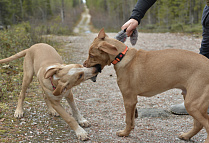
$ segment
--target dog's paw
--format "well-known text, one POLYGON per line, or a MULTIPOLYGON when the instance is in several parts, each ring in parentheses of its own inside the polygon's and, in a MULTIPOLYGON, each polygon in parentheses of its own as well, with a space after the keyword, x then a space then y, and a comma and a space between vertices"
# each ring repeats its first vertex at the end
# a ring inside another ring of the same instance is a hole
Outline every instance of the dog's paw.
POLYGON ((90 123, 84 118, 82 120, 78 120, 78 123, 81 125, 79 126, 86 127, 90 127, 90 123))
POLYGON ((49 114, 56 117, 60 116, 55 110, 48 111, 51 113, 49 114))
POLYGON ((78 129, 75 130, 77 136, 79 140, 80 140, 84 141, 89 140, 88 134, 84 129, 79 126, 78 129))
POLYGON ((131 133, 124 130, 119 130, 121 131, 116 132, 116 135, 120 137, 125 137, 129 136, 129 133, 131 133))
POLYGON ((181 132, 178 136, 179 139, 189 141, 187 140, 191 140, 190 139, 187 134, 188 133, 185 133, 181 132))
POLYGON ((19 110, 17 108, 14 114, 14 117, 17 118, 22 118, 24 113, 23 110, 19 110))

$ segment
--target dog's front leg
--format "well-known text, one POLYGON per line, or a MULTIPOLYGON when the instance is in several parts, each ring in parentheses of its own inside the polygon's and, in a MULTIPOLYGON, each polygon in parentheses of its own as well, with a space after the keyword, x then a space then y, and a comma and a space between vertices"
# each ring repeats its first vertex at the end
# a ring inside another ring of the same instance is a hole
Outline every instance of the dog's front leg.
POLYGON ((43 94, 44 99, 48 108, 49 112, 52 116, 59 116, 59 115, 54 109, 52 106, 50 100, 49 102, 47 95, 46 97, 47 93, 46 91, 45 94, 43 94))
POLYGON ((116 134, 119 136, 128 136, 130 133, 132 129, 134 129, 135 124, 134 119, 135 121, 135 112, 137 101, 137 96, 133 96, 127 95, 125 97, 123 93, 123 95, 124 102, 126 113, 126 128, 123 130, 117 132, 116 134))
POLYGON ((78 138, 78 139, 83 140, 87 140, 89 139, 88 136, 87 132, 81 127, 79 125, 75 119, 67 113, 61 105, 59 101, 51 100, 50 99, 52 107, 57 111, 57 112, 65 121, 70 127, 72 129, 75 131, 78 138))
POLYGON ((73 115, 77 120, 79 124, 83 127, 89 127, 90 125, 90 124, 80 113, 80 112, 77 107, 75 102, 74 101, 73 95, 71 91, 70 92, 66 97, 65 97, 72 109, 73 115))

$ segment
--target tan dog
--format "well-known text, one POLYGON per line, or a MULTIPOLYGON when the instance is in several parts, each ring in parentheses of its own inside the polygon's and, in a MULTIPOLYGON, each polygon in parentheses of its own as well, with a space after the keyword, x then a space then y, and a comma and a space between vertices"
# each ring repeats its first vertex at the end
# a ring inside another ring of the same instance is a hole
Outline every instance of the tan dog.
MULTIPOLYGON (((109 38, 105 33, 103 28, 90 46, 88 59, 84 62, 84 66, 88 67, 92 67, 96 65, 101 65, 102 70, 107 65, 114 63, 114 68, 117 75, 117 82, 123 96, 126 113, 126 129, 117 132, 117 136, 128 136, 133 128, 134 129, 135 110, 137 102, 137 95, 149 97, 173 88, 178 88, 182 90, 182 93, 185 100, 184 102, 188 113, 194 118, 194 126, 189 132, 179 134, 179 139, 188 140, 199 132, 204 126, 209 135, 209 117, 207 113, 207 109, 209 104, 209 60, 203 56, 199 54, 185 50, 173 49, 154 51, 137 50, 133 48, 127 48, 127 46, 121 42, 111 38, 109 38)), ((209 143, 209 139, 208 135, 205 142, 209 143)))
POLYGON ((88 138, 87 134, 85 130, 78 125, 80 124, 81 126, 88 127, 90 123, 81 115, 74 101, 72 92, 71 91, 71 87, 75 86, 97 74, 97 68, 86 68, 81 65, 75 64, 71 64, 67 65, 63 64, 63 62, 61 58, 54 48, 46 44, 40 43, 32 46, 28 49, 22 51, 8 58, 0 60, 0 63, 10 62, 11 61, 25 56, 23 68, 24 75, 23 79, 22 88, 18 101, 18 104, 14 116, 18 118, 23 117, 23 103, 25 96, 26 91, 33 78, 33 74, 35 73, 44 92, 45 93, 44 98, 47 105, 50 113, 55 116, 59 114, 66 122, 76 133, 77 137, 82 140, 87 140, 88 138), (60 100, 65 97, 72 109, 73 115, 75 119, 67 113, 61 105, 60 100), (77 124, 76 119, 78 122, 77 124))

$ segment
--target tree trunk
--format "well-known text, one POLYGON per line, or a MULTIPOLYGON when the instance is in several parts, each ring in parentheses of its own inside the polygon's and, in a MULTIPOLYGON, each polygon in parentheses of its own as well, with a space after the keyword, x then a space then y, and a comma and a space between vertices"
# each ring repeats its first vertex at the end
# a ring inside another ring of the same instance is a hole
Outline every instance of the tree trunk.
POLYGON ((194 23, 194 1, 192 0, 190 2, 190 7, 189 14, 190 24, 193 25, 194 23))
POLYGON ((124 0, 122 4, 123 12, 122 10, 123 14, 123 22, 125 22, 129 19, 130 15, 130 4, 129 0, 124 0))
POLYGON ((23 19, 24 16, 23 11, 23 5, 22 0, 20 0, 20 4, 21 12, 21 18, 23 19))
POLYGON ((0 27, 3 23, 2 18, 2 6, 0 4, 0 27))
POLYGON ((64 0, 62 0, 61 15, 62 23, 64 23, 65 19, 65 13, 64 4, 64 0))

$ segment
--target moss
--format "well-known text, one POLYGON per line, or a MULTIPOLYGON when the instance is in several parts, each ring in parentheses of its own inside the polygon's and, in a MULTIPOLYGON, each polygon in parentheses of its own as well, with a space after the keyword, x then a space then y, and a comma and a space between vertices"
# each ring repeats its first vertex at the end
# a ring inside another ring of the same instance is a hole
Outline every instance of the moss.
POLYGON ((7 130, 0 130, 0 134, 3 134, 7 132, 7 130))
MULTIPOLYGON (((0 103, 0 109, 4 110, 8 109, 10 108, 6 105, 8 104, 2 103, 0 103)), ((1 111, 2 110, 0 110, 0 111, 1 111)))
POLYGON ((1 114, 1 109, 0 112, 0 118, 1 120, 4 116, 5 115, 1 114))
POLYGON ((0 142, 6 142, 6 140, 5 139, 1 139, 1 136, 0 138, 0 142))

